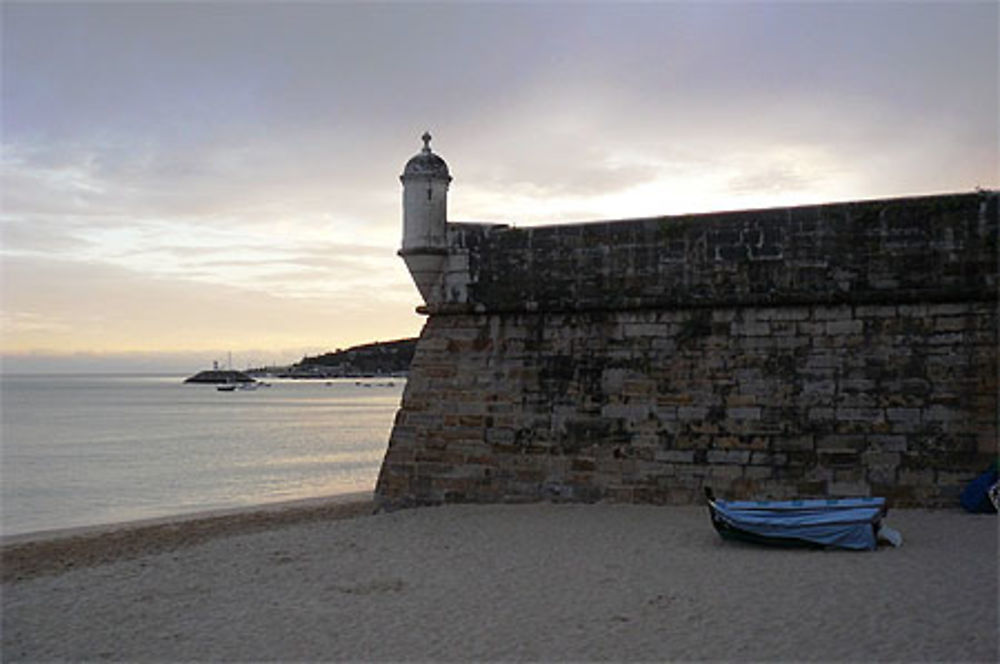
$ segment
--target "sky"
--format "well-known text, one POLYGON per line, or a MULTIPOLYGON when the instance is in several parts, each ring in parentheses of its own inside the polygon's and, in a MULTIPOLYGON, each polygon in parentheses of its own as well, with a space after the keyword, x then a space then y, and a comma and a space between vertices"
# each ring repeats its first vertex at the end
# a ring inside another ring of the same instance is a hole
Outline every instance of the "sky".
POLYGON ((401 237, 401 171, 427 129, 452 172, 449 219, 535 225, 998 188, 998 5, 992 2, 542 3, 10 2, 0 5, 2 37, 2 182, 0 209, 0 364, 4 372, 113 371, 195 371, 232 354, 234 367, 292 362, 308 354, 420 333, 420 298, 396 252, 401 237))

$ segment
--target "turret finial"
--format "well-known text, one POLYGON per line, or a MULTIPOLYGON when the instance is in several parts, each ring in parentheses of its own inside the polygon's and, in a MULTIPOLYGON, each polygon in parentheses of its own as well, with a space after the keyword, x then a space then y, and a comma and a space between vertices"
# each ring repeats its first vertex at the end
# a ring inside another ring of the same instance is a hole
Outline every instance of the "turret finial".
POLYGON ((430 142, 432 137, 429 131, 425 131, 422 137, 421 137, 424 143, 423 152, 426 153, 431 153, 430 142))

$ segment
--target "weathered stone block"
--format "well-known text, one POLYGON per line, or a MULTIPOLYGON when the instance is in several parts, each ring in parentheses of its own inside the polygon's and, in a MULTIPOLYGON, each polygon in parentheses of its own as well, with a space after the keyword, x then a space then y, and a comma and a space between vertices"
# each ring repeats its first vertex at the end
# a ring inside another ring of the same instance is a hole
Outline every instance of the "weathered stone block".
POLYGON ((711 466, 707 469, 707 478, 711 480, 733 480, 742 477, 743 469, 740 465, 717 465, 711 466))
POLYGON ((836 421, 853 421, 876 422, 884 419, 884 410, 877 408, 845 407, 837 407, 835 417, 836 421))
POLYGON ((812 421, 822 421, 833 420, 835 416, 835 412, 833 408, 829 407, 813 407, 808 409, 808 419, 812 421))
POLYGON ((959 413, 956 409, 941 405, 933 405, 922 411, 921 420, 931 422, 951 422, 959 418, 959 413))
POLYGON ((901 422, 919 424, 922 419, 921 409, 917 408, 886 408, 884 412, 887 420, 891 422, 901 422))
POLYGON ((838 497, 861 497, 870 495, 870 488, 867 482, 861 481, 847 481, 839 482, 835 481, 828 484, 826 493, 831 496, 838 497))
POLYGON ((709 408, 706 406, 680 406, 677 410, 677 416, 679 420, 686 421, 697 421, 704 420, 707 416, 709 412, 709 408))
POLYGON ((846 320, 834 320, 826 323, 825 333, 832 336, 843 335, 859 335, 864 333, 864 321, 856 319, 848 319, 846 320))
POLYGON ((601 412, 601 416, 607 418, 634 422, 648 418, 653 413, 651 404, 619 404, 609 404, 602 407, 601 412))
POLYGON ((771 328, 769 323, 765 321, 743 321, 745 322, 734 321, 731 325, 729 334, 735 337, 745 336, 749 337, 766 336, 771 335, 771 328))
POLYGON ((967 318, 963 317, 939 317, 934 320, 934 332, 955 332, 964 331, 970 328, 967 318))
MULTIPOLYGON (((774 473, 772 467, 767 465, 761 465, 759 466, 748 466, 743 469, 743 478, 747 480, 759 481, 761 480, 770 479, 774 473)), ((748 491, 746 497, 747 498, 759 497, 754 495, 753 491, 748 491)))
POLYGON ((487 443, 505 445, 513 443, 516 438, 516 433, 513 429, 507 428, 490 428, 485 431, 485 439, 487 443))
POLYGON ((907 438, 903 435, 869 435, 868 440, 870 448, 876 451, 889 452, 904 452, 907 448, 907 438))
POLYGON ((744 450, 718 450, 710 449, 707 453, 707 461, 711 464, 734 464, 745 465, 749 463, 751 452, 744 450))
POLYGON ((826 328, 824 322, 805 321, 797 322, 797 333, 807 337, 813 337, 825 334, 826 328))
POLYGON ((693 450, 657 450, 654 454, 654 460, 658 462, 673 463, 682 463, 687 464, 694 463, 694 454, 693 450))
POLYGON ((812 308, 811 315, 811 319, 815 321, 842 320, 850 319, 853 315, 852 308, 848 305, 834 305, 832 306, 816 306, 812 308))
POLYGON ((813 436, 809 435, 802 435, 796 436, 777 436, 773 438, 772 448, 777 451, 812 451, 815 447, 815 441, 813 436))
POLYGON ((918 487, 922 486, 929 487, 933 486, 935 481, 935 476, 934 471, 929 469, 917 470, 905 468, 900 468, 897 473, 898 482, 902 485, 907 486, 914 486, 918 487))
POLYGON ((971 313, 972 309, 977 306, 977 303, 967 302, 946 302, 944 303, 936 303, 928 307, 929 314, 937 316, 962 316, 971 313))
POLYGON ((757 420, 761 419, 761 408, 757 407, 732 407, 726 409, 725 413, 727 418, 735 420, 757 420))
POLYGON ((891 305, 860 305, 855 308, 854 315, 859 318, 891 318, 897 316, 897 310, 895 306, 891 305))
POLYGON ((756 451, 752 453, 750 463, 753 465, 760 465, 772 467, 778 467, 786 465, 788 458, 787 454, 756 451))

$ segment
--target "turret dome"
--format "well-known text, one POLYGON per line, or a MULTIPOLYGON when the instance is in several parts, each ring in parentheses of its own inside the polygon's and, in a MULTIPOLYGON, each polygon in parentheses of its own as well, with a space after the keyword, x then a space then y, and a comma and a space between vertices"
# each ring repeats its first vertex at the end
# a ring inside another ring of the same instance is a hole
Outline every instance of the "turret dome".
POLYGON ((447 164, 441 157, 431 151, 430 144, 431 136, 428 132, 422 136, 424 146, 421 152, 411 158, 405 165, 402 178, 415 177, 427 177, 447 180, 451 180, 447 164))

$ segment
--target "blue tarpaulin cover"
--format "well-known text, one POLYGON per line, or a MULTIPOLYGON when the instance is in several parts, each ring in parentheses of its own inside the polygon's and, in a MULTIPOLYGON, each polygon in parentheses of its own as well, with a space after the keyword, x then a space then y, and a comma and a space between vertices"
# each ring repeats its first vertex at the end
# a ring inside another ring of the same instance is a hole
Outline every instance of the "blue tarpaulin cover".
POLYGON ((731 501, 717 500, 712 503, 716 518, 733 528, 762 538, 796 540, 814 543, 818 545, 860 550, 873 550, 877 548, 876 527, 885 512, 885 498, 861 498, 782 501, 731 501))
POLYGON ((967 485, 960 497, 961 504, 967 511, 977 513, 996 512, 997 510, 989 498, 989 490, 998 480, 998 472, 997 468, 990 468, 967 485))

